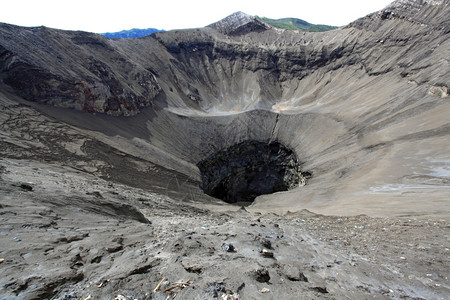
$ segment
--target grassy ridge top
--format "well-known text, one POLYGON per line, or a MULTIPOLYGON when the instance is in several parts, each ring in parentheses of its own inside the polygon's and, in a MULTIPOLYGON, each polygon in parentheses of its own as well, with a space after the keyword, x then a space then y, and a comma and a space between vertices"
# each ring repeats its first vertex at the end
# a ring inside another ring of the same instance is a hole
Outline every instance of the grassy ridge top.
POLYGON ((300 19, 294 18, 290 18, 272 19, 264 17, 260 17, 256 16, 256 18, 268 24, 278 28, 290 30, 297 30, 315 32, 319 32, 331 30, 338 28, 337 26, 324 25, 312 24, 300 19))

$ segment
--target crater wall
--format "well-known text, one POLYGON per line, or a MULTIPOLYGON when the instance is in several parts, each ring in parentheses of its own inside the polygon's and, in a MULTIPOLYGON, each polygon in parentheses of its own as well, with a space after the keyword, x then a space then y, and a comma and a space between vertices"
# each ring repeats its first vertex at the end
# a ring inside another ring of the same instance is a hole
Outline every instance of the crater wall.
MULTIPOLYGON (((278 142, 293 150, 298 158, 300 170, 314 174, 304 187, 257 197, 249 209, 282 213, 307 208, 316 212, 342 214, 363 213, 378 214, 405 214, 429 209, 430 202, 437 209, 448 208, 449 148, 450 124, 448 120, 449 104, 450 44, 449 4, 445 1, 415 2, 414 11, 403 9, 402 2, 360 19, 343 28, 323 33, 310 33, 285 31, 254 23, 254 18, 243 17, 225 20, 220 26, 157 33, 144 38, 111 40, 90 33, 61 31, 48 28, 23 28, 5 24, 0 25, 0 76, 2 88, 15 101, 21 101, 62 122, 68 123, 89 136, 129 155, 185 175, 199 192, 201 177, 197 164, 214 154, 245 141, 254 141, 269 144, 278 142)), ((147 177, 158 176, 150 169, 147 177)), ((175 199, 182 193, 173 193, 175 199)))

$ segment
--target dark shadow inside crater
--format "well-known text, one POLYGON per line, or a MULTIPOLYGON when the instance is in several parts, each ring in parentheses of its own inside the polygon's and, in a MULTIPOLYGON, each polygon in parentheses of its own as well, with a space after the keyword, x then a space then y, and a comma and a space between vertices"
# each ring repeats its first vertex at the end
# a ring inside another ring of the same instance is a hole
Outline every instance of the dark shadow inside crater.
POLYGON ((201 187, 205 193, 213 197, 224 200, 229 203, 244 202, 252 202, 257 196, 291 189, 305 183, 305 174, 300 171, 299 163, 295 152, 278 142, 262 142, 249 140, 251 141, 245 141, 222 150, 214 154, 197 164, 201 173, 202 182, 201 187))

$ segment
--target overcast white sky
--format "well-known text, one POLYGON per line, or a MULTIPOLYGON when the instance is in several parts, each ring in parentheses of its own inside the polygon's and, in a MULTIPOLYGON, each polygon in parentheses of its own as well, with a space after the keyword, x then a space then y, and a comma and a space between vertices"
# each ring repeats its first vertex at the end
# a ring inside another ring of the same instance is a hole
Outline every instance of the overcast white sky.
POLYGON ((242 11, 248 14, 274 18, 293 17, 302 19, 311 23, 343 26, 358 18, 383 8, 394 0, 295 0, 291 1, 277 0, 223 0, 219 1, 207 0, 160 0, 156 1, 132 0, 112 0, 108 1, 92 0, 7 0, 0 3, 0 22, 9 23, 24 26, 38 26, 42 25, 55 28, 74 30, 82 30, 100 33, 105 32, 111 32, 134 28, 155 28, 168 30, 175 29, 203 27, 221 19, 237 11, 242 11))

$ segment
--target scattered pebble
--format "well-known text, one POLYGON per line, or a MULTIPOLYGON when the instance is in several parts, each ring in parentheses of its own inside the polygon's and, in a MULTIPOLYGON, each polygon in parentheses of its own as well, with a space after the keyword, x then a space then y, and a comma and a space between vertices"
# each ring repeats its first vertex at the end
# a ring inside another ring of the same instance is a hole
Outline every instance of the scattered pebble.
POLYGON ((256 269, 253 273, 253 276, 255 280, 262 283, 271 281, 270 280, 270 276, 269 273, 267 269, 262 268, 257 270, 256 269))
POLYGON ((262 246, 268 249, 273 249, 272 245, 270 240, 266 239, 263 239, 261 242, 262 246))
POLYGON ((285 265, 283 269, 283 273, 289 281, 297 281, 308 282, 308 280, 306 276, 296 267, 288 265, 285 265))
POLYGON ((0 263, 3 263, 4 261, 4 259, 2 257, 0 260, 0 263))
POLYGON ((221 296, 221 300, 239 300, 239 295, 235 294, 229 295, 231 294, 224 294, 221 296))
POLYGON ((236 252, 236 249, 233 244, 229 243, 223 243, 222 245, 222 249, 223 249, 227 252, 236 252))
POLYGON ((262 288, 259 292, 263 293, 267 293, 271 291, 267 288, 262 288))
POLYGON ((328 292, 327 288, 326 287, 322 287, 319 286, 310 288, 311 289, 318 292, 323 294, 327 294, 328 292))
POLYGON ((268 258, 272 258, 274 257, 274 253, 273 252, 266 249, 262 249, 261 253, 262 255, 263 256, 268 258))
POLYGON ((66 294, 61 298, 59 299, 62 300, 67 300, 74 299, 78 299, 77 294, 75 292, 71 292, 71 293, 66 294))
POLYGON ((106 285, 109 281, 110 280, 105 280, 103 281, 99 284, 96 286, 99 288, 101 288, 106 285))
POLYGON ((33 186, 29 185, 31 184, 24 183, 19 186, 24 190, 28 191, 32 191, 33 190, 33 186))

